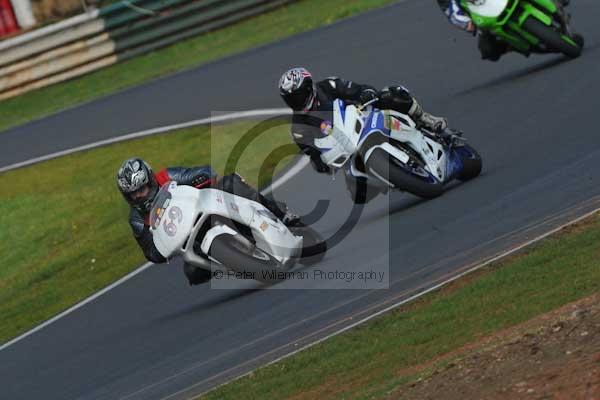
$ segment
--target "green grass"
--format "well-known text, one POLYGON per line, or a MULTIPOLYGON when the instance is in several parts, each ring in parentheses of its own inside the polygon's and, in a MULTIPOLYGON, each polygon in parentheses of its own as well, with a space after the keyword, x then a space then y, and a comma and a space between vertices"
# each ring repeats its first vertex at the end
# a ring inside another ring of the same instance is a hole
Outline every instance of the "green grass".
POLYGON ((281 399, 285 398, 308 399, 370 399, 385 398, 390 392, 401 393, 403 385, 413 378, 407 369, 458 348, 483 336, 530 319, 535 316, 596 292, 600 291, 600 215, 595 215, 581 228, 547 239, 529 250, 526 254, 486 268, 470 281, 429 295, 419 301, 268 367, 260 369, 248 376, 220 388, 206 395, 206 399, 281 399))
MULTIPOLYGON (((68 307, 124 275, 145 261, 131 234, 127 221, 128 208, 117 189, 115 177, 116 171, 123 160, 134 155, 142 157, 157 169, 166 166, 211 164, 222 174, 228 156, 241 137, 255 122, 246 122, 212 127, 212 136, 209 127, 195 128, 118 144, 57 159, 33 166, 0 174, 0 255, 0 344, 68 307)), ((244 146, 244 152, 236 168, 251 184, 264 183, 269 176, 258 176, 262 161, 271 150, 289 143, 289 125, 272 128, 250 145, 244 146)), ((270 156, 267 160, 267 171, 283 165, 270 156)))
MULTIPOLYGON (((396 0, 302 0, 274 11, 208 34, 187 40, 157 51, 117 64, 82 77, 27 93, 17 97, 0 102, 0 131, 8 128, 80 103, 94 99, 163 75, 209 62, 265 44, 328 24, 345 17, 394 2, 396 0)), ((278 77, 273 77, 273 82, 277 81, 278 77)), ((277 90, 273 87, 264 90, 277 90)))

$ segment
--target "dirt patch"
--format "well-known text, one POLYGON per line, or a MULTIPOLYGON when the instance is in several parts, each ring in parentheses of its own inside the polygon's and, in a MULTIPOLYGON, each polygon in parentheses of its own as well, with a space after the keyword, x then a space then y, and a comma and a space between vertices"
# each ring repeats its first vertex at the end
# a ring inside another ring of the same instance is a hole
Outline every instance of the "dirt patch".
POLYGON ((409 370, 399 371, 399 375, 410 375, 422 370, 420 378, 412 383, 395 390, 389 395, 389 399, 436 399, 453 400, 484 399, 531 399, 600 400, 600 294, 596 294, 479 341, 434 361, 409 370))

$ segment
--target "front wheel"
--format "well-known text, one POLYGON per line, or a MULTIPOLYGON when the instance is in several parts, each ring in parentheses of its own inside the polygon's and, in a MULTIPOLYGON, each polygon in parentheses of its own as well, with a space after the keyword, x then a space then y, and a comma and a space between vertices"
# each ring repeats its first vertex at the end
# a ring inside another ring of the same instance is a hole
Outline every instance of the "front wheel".
POLYGON ((580 56, 583 48, 574 40, 568 36, 560 33, 551 26, 547 26, 537 19, 532 17, 530 17, 525 21, 523 26, 525 30, 539 39, 552 50, 562 53, 571 58, 576 58, 580 56))
POLYGON ((422 167, 417 167, 423 176, 417 176, 407 170, 408 166, 402 164, 388 153, 381 149, 376 148, 370 156, 366 164, 367 168, 376 176, 382 178, 392 184, 395 188, 409 192, 417 196, 428 199, 440 196, 443 192, 443 187, 442 183, 436 180, 426 171, 422 167))
POLYGON ((284 280, 283 267, 281 263, 272 256, 252 244, 245 239, 238 240, 235 236, 227 234, 222 234, 214 238, 209 251, 209 255, 229 269, 241 274, 245 278, 249 278, 268 283, 275 283, 284 280))

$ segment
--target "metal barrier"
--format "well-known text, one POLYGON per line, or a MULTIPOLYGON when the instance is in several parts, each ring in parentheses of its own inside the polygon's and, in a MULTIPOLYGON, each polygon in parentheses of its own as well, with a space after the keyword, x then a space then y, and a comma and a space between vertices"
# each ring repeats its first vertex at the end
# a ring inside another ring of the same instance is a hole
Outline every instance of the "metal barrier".
POLYGON ((15 96, 28 91, 79 76, 115 63, 174 43, 181 40, 223 27, 249 17, 266 12, 294 0, 131 0, 114 4, 11 39, 0 42, 0 100, 15 96))

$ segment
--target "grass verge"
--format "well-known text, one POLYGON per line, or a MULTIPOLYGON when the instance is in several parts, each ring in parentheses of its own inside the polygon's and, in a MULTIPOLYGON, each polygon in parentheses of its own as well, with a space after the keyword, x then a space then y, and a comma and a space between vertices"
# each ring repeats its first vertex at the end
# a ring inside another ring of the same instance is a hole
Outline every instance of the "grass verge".
MULTIPOLYGON (((193 128, 113 145, 56 159, 33 166, 0 174, 1 193, 0 198, 0 293, 0 344, 56 314, 114 281, 145 261, 132 236, 127 222, 128 208, 116 187, 115 174, 121 162, 131 156, 141 156, 157 168, 180 165, 188 166, 210 164, 222 174, 230 151, 255 122, 244 122, 218 126, 193 128)), ((266 154, 272 150, 289 143, 289 126, 274 121, 267 132, 246 147, 236 168, 253 185, 264 183, 265 179, 258 174, 266 154)), ((283 165, 272 156, 265 160, 267 171, 283 165)))
POLYGON ((519 323, 568 303, 600 291, 600 267, 598 262, 600 254, 600 215, 597 214, 573 227, 568 228, 528 249, 526 253, 487 267, 413 303, 282 361, 261 369, 241 379, 221 387, 204 397, 210 399, 260 398, 265 399, 367 399, 386 398, 391 393, 402 393, 402 386, 414 379, 412 367, 459 348, 464 345, 494 332, 519 323))
POLYGON ((163 75, 202 64, 255 47, 272 42, 331 23, 337 20, 391 3, 398 0, 302 0, 271 12, 201 36, 184 41, 163 49, 123 62, 75 79, 23 94, 17 97, 0 102, 0 132, 8 128, 80 103, 94 99, 163 75))

